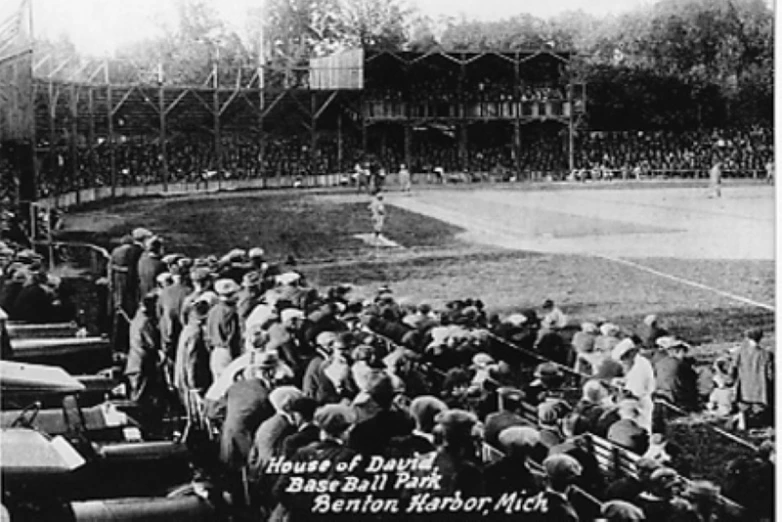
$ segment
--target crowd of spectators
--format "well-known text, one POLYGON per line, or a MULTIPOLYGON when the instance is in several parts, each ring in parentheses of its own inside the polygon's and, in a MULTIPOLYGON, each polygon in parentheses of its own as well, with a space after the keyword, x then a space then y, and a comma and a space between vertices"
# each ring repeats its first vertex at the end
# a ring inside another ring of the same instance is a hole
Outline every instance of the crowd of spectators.
POLYGON ((706 171, 718 160, 723 162, 725 170, 741 176, 756 174, 765 177, 768 164, 773 161, 773 132, 769 129, 759 127, 747 129, 718 129, 677 132, 670 131, 584 132, 578 134, 575 149, 577 168, 584 169, 600 168, 612 171, 615 178, 639 169, 644 174, 663 174, 693 176, 706 171))
MULTIPOLYGON (((729 520, 714 482, 685 480, 692 463, 664 439, 666 418, 657 399, 690 411, 704 410, 747 428, 768 425, 773 409, 773 353, 762 345, 762 330, 748 330, 744 342, 715 362, 712 386, 699 387, 686 342, 665 330, 656 317, 649 316, 635 333, 601 320, 577 325, 553 302, 505 316, 490 314, 481 299, 459 299, 437 311, 425 303, 404 303, 386 286, 366 300, 354 295, 350 285, 317 290, 295 266, 271 264, 261 247, 194 259, 165 252, 163 240, 144 229, 135 229, 112 253, 112 293, 117 310, 130 320, 125 373, 132 396, 149 420, 161 415, 166 403, 177 400, 194 416, 207 417, 216 439, 215 459, 199 464, 231 498, 233 509, 246 509, 274 520, 307 520, 316 492, 296 490, 293 472, 273 472, 275 459, 282 457, 298 463, 368 461, 373 455, 429 463, 440 477, 437 495, 487 495, 495 499, 506 493, 541 494, 550 509, 544 520, 589 520, 603 515, 610 520, 729 520), (593 433, 643 457, 638 463, 639 477, 605 477, 584 442, 585 433, 593 433), (579 502, 572 495, 574 485, 601 500, 601 506, 579 502), (481 459, 487 446, 504 456, 488 464, 481 459), (532 407, 534 420, 522 413, 532 407)), ((773 444, 769 442, 756 455, 730 462, 730 480, 722 492, 746 506, 741 520, 770 519, 773 505, 773 444)), ((339 479, 334 469, 313 471, 307 479, 339 479)), ((408 498, 400 491, 383 490, 381 498, 408 498)))
MULTIPOLYGON (((522 130, 518 177, 525 178, 529 173, 549 175, 554 179, 631 179, 660 175, 690 177, 702 176, 719 159, 727 176, 768 178, 773 170, 773 131, 764 128, 687 131, 578 132, 575 137, 574 150, 575 172, 568 172, 568 141, 566 129, 553 130, 526 126, 522 130)), ((353 164, 366 157, 356 136, 344 136, 340 156, 336 138, 327 133, 320 137, 313 154, 310 136, 267 137, 263 150, 259 141, 251 136, 229 134, 222 138, 222 179, 249 179, 263 177, 299 177, 350 172, 353 164)), ((512 130, 506 125, 506 132, 493 140, 483 135, 479 145, 470 142, 468 155, 461 160, 456 133, 430 140, 421 133, 414 133, 412 173, 432 173, 434 168, 441 168, 447 173, 462 172, 483 174, 506 169, 515 170, 516 162, 512 160, 512 130), (504 141, 509 145, 500 147, 496 144, 504 141)), ((42 196, 76 189, 111 186, 110 144, 101 139, 92 150, 84 144, 77 148, 77 165, 74 177, 69 151, 59 149, 51 156, 45 154, 39 157, 39 186, 42 196)), ((167 144, 168 182, 203 182, 219 178, 214 143, 210 135, 175 135, 167 144)), ((160 183, 163 178, 159 141, 150 137, 122 137, 114 146, 118 186, 160 183)), ((401 139, 381 151, 383 169, 394 172, 404 160, 404 147, 401 139)), ((490 104, 476 101, 472 110, 477 117, 509 110, 510 103, 490 104)), ((378 110, 386 110, 392 102, 377 102, 378 110)), ((426 111, 440 111, 433 103, 426 111)))
POLYGON ((41 323, 48 323, 70 321, 76 318, 76 307, 73 301, 73 291, 62 279, 49 273, 46 267, 42 256, 28 248, 22 248, 16 243, 0 241, 0 309, 7 318, 11 320, 41 323))

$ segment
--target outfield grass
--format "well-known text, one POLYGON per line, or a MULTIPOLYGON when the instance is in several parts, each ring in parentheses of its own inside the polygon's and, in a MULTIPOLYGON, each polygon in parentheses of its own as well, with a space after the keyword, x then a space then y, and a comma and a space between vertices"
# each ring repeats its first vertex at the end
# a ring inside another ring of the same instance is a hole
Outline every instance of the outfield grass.
MULTIPOLYGON (((146 227, 165 238, 167 251, 194 256, 228 252, 232 248, 249 248, 261 245, 275 258, 318 259, 325 260, 370 253, 374 250, 353 235, 371 233, 372 224, 366 202, 347 202, 289 193, 272 195, 264 194, 206 198, 131 201, 67 218, 71 224, 59 236, 65 239, 87 239, 106 246, 116 243, 119 237, 136 227, 146 227)), ((397 208, 390 208, 384 235, 392 239, 399 238, 406 247, 435 247, 456 245, 459 228, 397 208)))

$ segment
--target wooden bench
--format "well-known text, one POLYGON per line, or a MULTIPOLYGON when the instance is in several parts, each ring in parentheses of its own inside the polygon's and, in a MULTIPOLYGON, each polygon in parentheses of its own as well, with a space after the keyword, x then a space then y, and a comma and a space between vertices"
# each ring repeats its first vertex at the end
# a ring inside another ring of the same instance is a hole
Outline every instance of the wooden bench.
POLYGON ((601 470, 607 477, 616 479, 626 477, 638 478, 638 474, 637 461, 642 457, 603 438, 587 432, 584 436, 590 451, 595 457, 601 470))

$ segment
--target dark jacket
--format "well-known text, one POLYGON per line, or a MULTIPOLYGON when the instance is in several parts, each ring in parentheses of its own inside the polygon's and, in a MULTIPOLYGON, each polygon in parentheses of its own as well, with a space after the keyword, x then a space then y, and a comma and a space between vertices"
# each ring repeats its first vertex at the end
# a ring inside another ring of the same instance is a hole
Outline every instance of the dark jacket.
POLYGON ((445 447, 438 449, 433 465, 439 471, 442 477, 438 494, 445 496, 453 495, 457 491, 461 491, 462 496, 479 496, 484 492, 483 471, 475 459, 454 454, 445 447))
POLYGON ((242 339, 237 311, 235 306, 224 301, 221 301, 209 310, 206 327, 207 333, 207 341, 212 351, 216 348, 228 349, 233 359, 241 355, 242 347, 242 339))
POLYGON ((292 458, 299 449, 304 447, 319 440, 320 429, 312 423, 308 423, 307 425, 301 426, 297 432, 289 435, 283 440, 282 447, 282 453, 284 457, 289 459, 292 458))
POLYGON ((192 288, 179 281, 163 289, 160 294, 157 302, 160 332, 162 345, 165 352, 169 357, 173 358, 175 354, 178 339, 183 327, 181 320, 181 310, 184 299, 192 292, 192 288))
POLYGON ((157 254, 153 254, 149 252, 144 252, 140 257, 137 264, 137 268, 139 281, 139 291, 138 295, 140 299, 156 288, 157 284, 156 279, 158 275, 167 271, 167 267, 162 261, 157 254))
POLYGON ((273 415, 274 411, 268 400, 268 391, 260 380, 251 378, 238 381, 231 386, 226 393, 226 407, 220 442, 220 461, 232 469, 239 469, 246 464, 256 430, 262 422, 273 415))
POLYGON ((681 359, 665 355, 653 361, 656 380, 656 394, 670 402, 684 409, 693 410, 697 409, 698 403, 698 377, 689 358, 681 359))
POLYGON ((631 420, 627 419, 621 419, 613 424, 609 429, 606 438, 610 441, 631 451, 639 455, 643 455, 649 448, 649 433, 631 420))
POLYGON ((365 456, 372 455, 386 455, 392 438, 405 436, 410 434, 415 426, 412 420, 406 413, 393 409, 380 411, 372 417, 355 425, 350 433, 348 446, 365 456))
POLYGON ((12 308, 15 314, 12 318, 23 321, 38 323, 44 323, 55 322, 59 319, 56 315, 56 308, 53 303, 53 296, 39 284, 32 283, 23 287, 18 294, 12 308))
POLYGON ((485 488, 486 494, 496 497, 504 493, 526 491, 525 496, 530 496, 543 489, 544 483, 543 477, 535 474, 530 470, 526 462, 508 454, 499 460, 487 466, 484 472, 485 488))

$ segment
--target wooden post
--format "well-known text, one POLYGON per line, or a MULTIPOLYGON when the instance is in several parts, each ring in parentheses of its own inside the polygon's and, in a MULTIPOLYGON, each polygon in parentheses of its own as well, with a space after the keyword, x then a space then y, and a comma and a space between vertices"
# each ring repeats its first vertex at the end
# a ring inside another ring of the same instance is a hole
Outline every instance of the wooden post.
POLYGON ((168 186, 169 176, 167 158, 167 143, 166 108, 164 83, 163 74, 163 67, 161 62, 158 69, 158 102, 159 124, 159 149, 161 165, 162 183, 164 192, 168 192, 168 186))
POLYGON ((112 99, 113 91, 110 81, 108 66, 107 62, 105 65, 105 81, 107 85, 107 103, 108 109, 107 113, 108 121, 108 136, 110 164, 111 194, 112 199, 116 197, 117 179, 116 154, 115 147, 114 125, 113 124, 114 108, 112 99))
POLYGON ((74 183, 76 191, 76 202, 80 204, 80 192, 79 173, 77 140, 78 130, 77 120, 78 116, 78 102, 79 92, 76 82, 71 84, 70 93, 70 101, 69 105, 70 111, 70 124, 68 144, 69 146, 69 154, 71 165, 70 171, 72 182, 74 183))
POLYGON ((575 168, 574 143, 574 134, 575 130, 574 126, 573 101, 573 87, 572 80, 569 79, 568 88, 568 101, 570 105, 570 109, 568 119, 568 161, 569 173, 573 172, 575 168))
POLYGON ((222 179, 223 175, 222 162, 221 134, 220 121, 219 77, 218 79, 219 67, 219 47, 216 53, 216 58, 213 70, 213 128, 214 140, 215 166, 217 173, 217 178, 218 190, 222 189, 222 179))
POLYGON ((265 167, 265 140, 264 127, 265 95, 265 81, 263 65, 263 55, 261 52, 261 62, 258 69, 259 85, 259 119, 258 123, 259 143, 258 171, 262 179, 263 186, 265 189, 267 183, 265 167))
POLYGON ((468 125, 465 123, 459 123, 458 128, 459 140, 458 147, 459 167, 462 172, 467 172, 468 164, 468 143, 469 139, 468 134, 468 125))
POLYGON ((521 84, 520 69, 520 56, 518 52, 515 55, 514 80, 514 88, 513 90, 515 111, 514 126, 513 150, 515 170, 515 176, 517 180, 521 178, 521 128, 522 102, 522 97, 523 93, 521 84))
POLYGON ((406 167, 410 170, 412 176, 413 169, 412 164, 412 150, 413 132, 412 125, 409 121, 404 123, 404 154, 406 167))
POLYGON ((317 163, 317 157, 316 153, 317 145, 317 104, 316 91, 310 88, 310 143, 309 152, 310 176, 305 177, 305 186, 317 186, 317 181, 316 171, 317 163), (306 179, 308 178, 312 178, 308 181, 306 179))
MULTIPOLYGON (((55 122, 56 106, 56 102, 54 94, 54 85, 52 79, 48 83, 48 115, 49 139, 47 155, 47 162, 49 167, 48 180, 50 183, 61 178, 57 170, 59 166, 57 161, 55 148, 56 138, 55 122)), ((58 193, 63 192, 61 187, 58 182, 57 187, 58 193)))
POLYGON ((88 168, 91 178, 95 179, 96 172, 95 151, 94 153, 95 139, 95 123, 94 100, 94 86, 87 86, 88 117, 89 115, 87 140, 88 146, 88 168))
POLYGON ((337 169, 341 174, 343 170, 344 157, 343 145, 343 116, 341 111, 339 110, 337 120, 337 169))
POLYGON ((521 127, 520 122, 518 116, 513 123, 513 148, 514 162, 516 173, 517 181, 521 176, 521 127))

